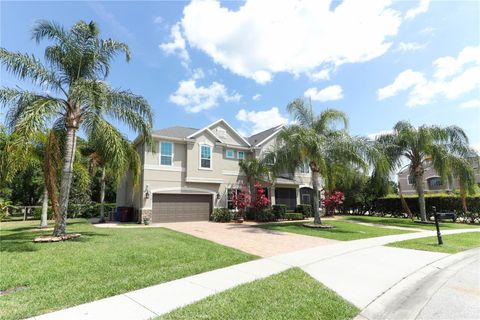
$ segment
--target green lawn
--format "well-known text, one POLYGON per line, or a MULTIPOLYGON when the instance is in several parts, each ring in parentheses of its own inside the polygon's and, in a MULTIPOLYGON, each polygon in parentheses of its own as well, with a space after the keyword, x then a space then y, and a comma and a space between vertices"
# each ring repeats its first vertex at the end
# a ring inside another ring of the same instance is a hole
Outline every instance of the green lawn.
POLYGON ((344 221, 336 221, 328 220, 323 223, 334 226, 336 228, 330 229, 317 229, 309 228, 302 226, 303 222, 268 224, 259 225, 258 227, 268 229, 294 233, 325 238, 345 241, 376 237, 390 235, 406 233, 410 233, 410 231, 399 230, 382 228, 366 226, 344 221))
POLYGON ((456 253, 477 247, 480 247, 480 232, 469 232, 467 233, 463 233, 450 235, 446 235, 442 236, 443 241, 444 245, 438 245, 437 238, 436 236, 402 241, 391 243, 387 246, 395 247, 428 251, 440 252, 447 253, 456 253))
POLYGON ((204 299, 198 302, 176 310, 156 319, 216 319, 220 320, 229 319, 241 320, 274 319, 319 319, 326 320, 351 319, 358 314, 359 310, 329 289, 298 268, 293 268, 279 274, 234 288, 204 299))
POLYGON ((82 233, 82 238, 59 243, 33 244, 32 239, 37 235, 50 232, 40 232, 33 229, 38 225, 38 221, 0 223, 1 248, 0 291, 20 287, 19 291, 0 296, 0 319, 19 319, 91 301, 136 289, 219 268, 255 259, 255 256, 188 235, 161 228, 132 228, 112 229, 96 228, 83 219, 70 220, 68 231, 82 233))
MULTIPOLYGON (((348 220, 360 222, 371 223, 392 226, 407 227, 423 229, 428 230, 435 230, 435 225, 431 225, 416 223, 412 222, 412 220, 408 218, 397 218, 383 217, 361 216, 343 216, 343 219, 348 220)), ((478 224, 476 225, 460 223, 444 222, 440 222, 440 228, 446 230, 451 229, 472 228, 476 228, 480 227, 478 224)))

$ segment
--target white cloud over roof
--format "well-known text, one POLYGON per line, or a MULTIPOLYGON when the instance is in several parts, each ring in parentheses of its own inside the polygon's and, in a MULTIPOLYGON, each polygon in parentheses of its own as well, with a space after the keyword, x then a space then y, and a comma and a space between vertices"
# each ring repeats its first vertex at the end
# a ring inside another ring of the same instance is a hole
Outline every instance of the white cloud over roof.
POLYGON ((304 0, 300 1, 258 1, 248 0, 237 10, 231 10, 222 6, 219 1, 193 1, 184 8, 181 24, 183 37, 187 40, 189 45, 206 53, 218 64, 238 75, 253 79, 262 84, 270 81, 275 73, 288 72, 297 75, 302 73, 318 75, 318 79, 325 79, 329 76, 327 71, 322 72, 324 65, 337 66, 342 64, 368 61, 384 54, 392 46, 389 37, 397 34, 401 21, 400 13, 389 6, 393 3, 389 0, 371 1, 344 0, 332 10, 330 1, 304 0))

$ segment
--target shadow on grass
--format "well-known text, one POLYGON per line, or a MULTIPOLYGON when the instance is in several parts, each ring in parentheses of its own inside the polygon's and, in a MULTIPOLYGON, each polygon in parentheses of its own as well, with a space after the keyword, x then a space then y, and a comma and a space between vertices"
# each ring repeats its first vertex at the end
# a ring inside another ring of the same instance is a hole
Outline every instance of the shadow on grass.
MULTIPOLYGON (((61 243, 70 242, 88 242, 92 241, 95 237, 106 237, 110 236, 109 234, 87 231, 83 232, 80 230, 78 231, 74 231, 71 233, 80 233, 81 237, 73 239, 57 242, 33 243, 33 239, 38 236, 43 235, 50 235, 52 231, 44 232, 40 231, 34 232, 18 232, 2 235, 1 238, 0 252, 31 252, 38 251, 42 246, 49 245, 53 245, 61 243)), ((23 229, 22 227, 17 229, 23 229)), ((30 227, 25 229, 31 229, 30 227)))

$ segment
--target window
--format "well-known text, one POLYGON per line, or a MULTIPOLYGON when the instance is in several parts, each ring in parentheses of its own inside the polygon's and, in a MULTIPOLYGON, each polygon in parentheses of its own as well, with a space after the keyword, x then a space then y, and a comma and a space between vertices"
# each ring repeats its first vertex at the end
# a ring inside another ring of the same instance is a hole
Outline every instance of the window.
POLYGON ((173 165, 173 143, 169 142, 161 142, 160 145, 160 165, 171 166, 173 165))
POLYGON ((438 177, 433 177, 428 179, 428 185, 430 189, 438 189, 442 187, 442 182, 440 178, 438 177))
POLYGON ((229 149, 227 150, 226 151, 226 158, 233 159, 234 157, 234 151, 230 149, 229 149))
POLYGON ((410 185, 414 185, 416 180, 414 175, 409 175, 408 178, 408 184, 410 185))
POLYGON ((243 160, 245 159, 245 155, 244 151, 238 151, 237 153, 237 157, 238 159, 243 160))
POLYGON ((304 174, 308 174, 309 172, 309 161, 305 159, 301 165, 300 165, 299 169, 300 173, 304 174))
POLYGON ((237 189, 235 189, 229 188, 227 192, 227 208, 233 210, 231 209, 235 209, 235 207, 233 201, 234 196, 236 196, 240 191, 237 189))
POLYGON ((208 145, 201 145, 200 158, 200 167, 203 168, 211 168, 211 151, 212 147, 208 145))

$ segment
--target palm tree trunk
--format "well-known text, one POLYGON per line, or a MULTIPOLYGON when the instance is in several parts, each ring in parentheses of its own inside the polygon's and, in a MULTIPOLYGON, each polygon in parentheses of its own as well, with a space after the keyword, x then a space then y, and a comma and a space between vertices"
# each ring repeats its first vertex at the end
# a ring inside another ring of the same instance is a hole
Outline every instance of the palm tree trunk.
POLYGON ((322 224, 319 211, 319 196, 318 175, 319 175, 318 171, 316 171, 312 170, 311 177, 312 181, 313 195, 313 206, 314 220, 314 224, 322 224))
POLYGON ((403 196, 403 192, 402 191, 400 181, 398 184, 398 189, 401 202, 403 208, 407 214, 409 218, 413 219, 413 217, 412 213, 409 208, 407 203, 403 196))
POLYGON ((425 198, 424 191, 424 187, 423 174, 419 174, 415 176, 416 178, 416 187, 418 195, 420 214, 421 221, 427 221, 426 211, 425 198))
POLYGON ((40 224, 40 228, 47 228, 48 224, 47 220, 48 214, 48 190, 46 185, 45 184, 43 192, 42 207, 41 219, 40 224))
POLYGON ((55 236, 60 236, 66 234, 66 225, 67 215, 69 196, 73 174, 73 165, 75 156, 76 144, 76 127, 68 127, 67 129, 65 145, 65 152, 63 160, 61 180, 60 201, 60 212, 58 216, 57 216, 55 228, 53 234, 55 236))
POLYGON ((106 183, 105 179, 106 173, 105 167, 102 167, 101 185, 100 194, 100 218, 99 222, 102 223, 106 222, 105 221, 104 208, 105 188, 106 183))

